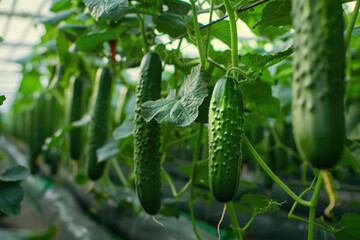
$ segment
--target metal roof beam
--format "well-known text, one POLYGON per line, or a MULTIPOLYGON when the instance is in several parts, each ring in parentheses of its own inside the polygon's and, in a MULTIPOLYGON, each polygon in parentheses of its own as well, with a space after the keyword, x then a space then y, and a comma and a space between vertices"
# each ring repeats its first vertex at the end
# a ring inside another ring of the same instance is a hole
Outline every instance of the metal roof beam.
POLYGON ((0 47, 4 46, 15 47, 32 47, 37 44, 35 42, 34 44, 28 43, 19 43, 11 42, 7 42, 3 41, 5 42, 0 43, 0 47))
POLYGON ((13 17, 28 18, 32 18, 34 19, 39 18, 45 17, 47 16, 42 16, 38 14, 29 13, 25 12, 21 13, 17 12, 10 12, 0 11, 0 16, 13 17))

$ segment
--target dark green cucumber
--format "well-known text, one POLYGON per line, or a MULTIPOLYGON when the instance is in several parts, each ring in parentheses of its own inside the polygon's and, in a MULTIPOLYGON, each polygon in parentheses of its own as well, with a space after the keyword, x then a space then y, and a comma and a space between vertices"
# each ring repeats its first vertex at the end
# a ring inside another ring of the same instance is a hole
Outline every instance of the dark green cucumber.
POLYGON ((46 118, 45 109, 46 99, 44 93, 41 93, 35 97, 35 104, 31 110, 31 135, 29 144, 30 148, 30 159, 29 164, 31 173, 34 174, 38 171, 38 157, 41 152, 41 148, 45 140, 45 129, 44 127, 46 123, 46 118))
MULTIPOLYGON (((70 80, 69 97, 68 101, 69 105, 68 121, 69 123, 80 120, 82 116, 82 99, 83 83, 81 78, 77 77, 70 80)), ((69 131, 69 154, 72 159, 77 160, 81 157, 82 151, 82 128, 77 128, 69 131)))
POLYGON ((345 133, 344 120, 344 87, 345 53, 343 33, 344 29, 342 1, 336 0, 293 0, 293 24, 295 29, 294 38, 294 63, 292 93, 293 97, 292 106, 292 110, 293 128, 296 144, 302 157, 312 164, 315 168, 325 169, 333 167, 338 161, 342 153, 344 142, 345 133))
POLYGON ((160 155, 159 151, 160 145, 160 126, 154 119, 149 122, 146 122, 141 115, 142 109, 141 105, 147 101, 160 99, 162 66, 160 55, 150 52, 144 56, 141 63, 140 78, 136 92, 136 100, 134 122, 134 155, 136 179, 135 180, 138 197, 145 211, 151 215, 155 215, 160 210, 161 204, 161 188, 160 165, 160 155))
POLYGON ((211 192, 218 201, 226 203, 232 200, 235 196, 237 192, 240 178, 241 160, 241 146, 243 130, 242 131, 243 121, 243 103, 240 88, 233 78, 227 77, 222 77, 217 82, 213 91, 210 103, 209 114, 209 125, 208 129, 209 141, 209 183, 211 192))
POLYGON ((89 179, 96 180, 101 177, 105 166, 105 162, 98 162, 97 154, 96 151, 105 144, 107 138, 108 130, 108 123, 110 111, 111 103, 112 78, 112 74, 109 68, 104 68, 98 70, 95 84, 93 93, 94 93, 92 101, 91 110, 91 119, 89 124, 88 139, 89 146, 88 149, 88 165, 87 172, 89 179))

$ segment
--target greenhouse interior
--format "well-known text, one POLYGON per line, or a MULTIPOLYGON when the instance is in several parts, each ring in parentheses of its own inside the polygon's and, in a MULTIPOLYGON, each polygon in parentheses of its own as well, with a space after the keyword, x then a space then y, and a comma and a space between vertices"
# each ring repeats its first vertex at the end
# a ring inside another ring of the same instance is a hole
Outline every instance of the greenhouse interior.
POLYGON ((0 240, 225 240, 360 240, 360 21, 359 16, 360 0, 31 0, 0 0, 0 240))

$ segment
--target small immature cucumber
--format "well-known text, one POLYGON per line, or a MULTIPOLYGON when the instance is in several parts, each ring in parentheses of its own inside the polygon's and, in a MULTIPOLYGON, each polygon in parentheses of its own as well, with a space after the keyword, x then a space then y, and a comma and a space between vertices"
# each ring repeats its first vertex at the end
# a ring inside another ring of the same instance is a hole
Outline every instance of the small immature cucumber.
MULTIPOLYGON (((82 116, 82 99, 83 83, 81 77, 75 77, 70 80, 69 97, 68 101, 69 105, 68 122, 71 123, 80 120, 82 116)), ((69 154, 72 159, 77 160, 81 157, 82 149, 82 128, 77 128, 69 131, 69 154)))
POLYGON ((210 103, 209 114, 209 125, 208 129, 209 141, 209 183, 211 192, 218 201, 226 203, 232 200, 235 196, 237 192, 240 179, 241 159, 241 146, 243 130, 242 131, 243 121, 243 103, 240 88, 233 78, 227 77, 222 77, 217 82, 213 91, 210 103))
POLYGON ((295 31, 294 36, 294 64, 292 88, 292 110, 293 128, 296 144, 302 157, 312 164, 312 166, 321 169, 327 169, 333 167, 338 161, 342 153, 345 135, 344 116, 344 86, 345 58, 344 29, 342 1, 336 0, 292 0, 293 23, 295 31))
POLYGON ((89 124, 88 137, 89 146, 88 147, 88 165, 87 172, 89 179, 96 180, 101 177, 105 166, 105 162, 98 163, 97 153, 96 152, 98 148, 102 147, 105 143, 107 138, 108 130, 108 124, 110 109, 111 100, 112 80, 112 74, 109 68, 104 68, 98 70, 95 84, 93 94, 91 109, 91 119, 89 124))
POLYGON ((162 65, 160 56, 154 52, 150 52, 143 57, 141 64, 140 80, 137 87, 136 96, 136 100, 134 122, 134 148, 135 172, 136 176, 135 180, 138 197, 145 211, 151 215, 155 215, 160 210, 161 204, 161 192, 160 161, 160 155, 159 151, 160 145, 160 126, 154 119, 149 122, 146 122, 141 115, 142 109, 141 105, 147 101, 160 99, 161 83, 162 65))

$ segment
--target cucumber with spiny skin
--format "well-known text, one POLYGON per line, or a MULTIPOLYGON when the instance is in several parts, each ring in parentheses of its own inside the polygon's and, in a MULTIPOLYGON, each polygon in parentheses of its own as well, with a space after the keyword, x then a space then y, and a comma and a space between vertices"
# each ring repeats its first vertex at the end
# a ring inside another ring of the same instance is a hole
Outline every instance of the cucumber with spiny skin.
POLYGON ((160 210, 161 204, 161 197, 160 154, 159 150, 160 146, 160 125, 154 119, 149 122, 146 122, 141 115, 142 109, 141 105, 147 101, 156 100, 160 98, 161 86, 162 65, 160 56, 154 52, 150 52, 144 56, 141 63, 140 78, 136 92, 136 100, 134 120, 134 150, 135 172, 136 176, 135 180, 138 197, 144 210, 151 215, 155 215, 160 210))
MULTIPOLYGON (((70 78, 69 99, 68 98, 69 105, 68 122, 71 123, 80 120, 82 116, 82 102, 83 82, 80 77, 75 77, 71 79, 70 78)), ((82 151, 82 128, 74 128, 69 133, 69 154, 72 159, 77 160, 81 157, 82 151)))
POLYGON ((112 78, 112 74, 109 68, 103 68, 98 70, 95 83, 93 94, 92 104, 90 109, 91 113, 91 119, 89 124, 88 135, 88 162, 87 171, 88 177, 92 180, 96 180, 100 178, 104 170, 105 162, 98 162, 97 153, 96 151, 105 144, 107 138, 108 132, 108 125, 111 103, 112 78))
POLYGON ((235 196, 237 192, 240 180, 241 158, 242 152, 241 152, 243 129, 243 104, 242 95, 239 86, 233 78, 227 77, 222 77, 217 82, 213 91, 210 103, 209 114, 209 124, 208 128, 209 144, 209 181, 210 189, 213 195, 218 201, 226 203, 232 200, 235 196))
POLYGON ((302 157, 312 164, 312 166, 321 169, 327 169, 333 167, 338 161, 342 153, 344 142, 345 133, 344 118, 344 81, 345 61, 344 28, 342 2, 338 0, 292 0, 293 23, 295 31, 294 36, 294 64, 292 88, 292 110, 293 128, 296 144, 302 157))

